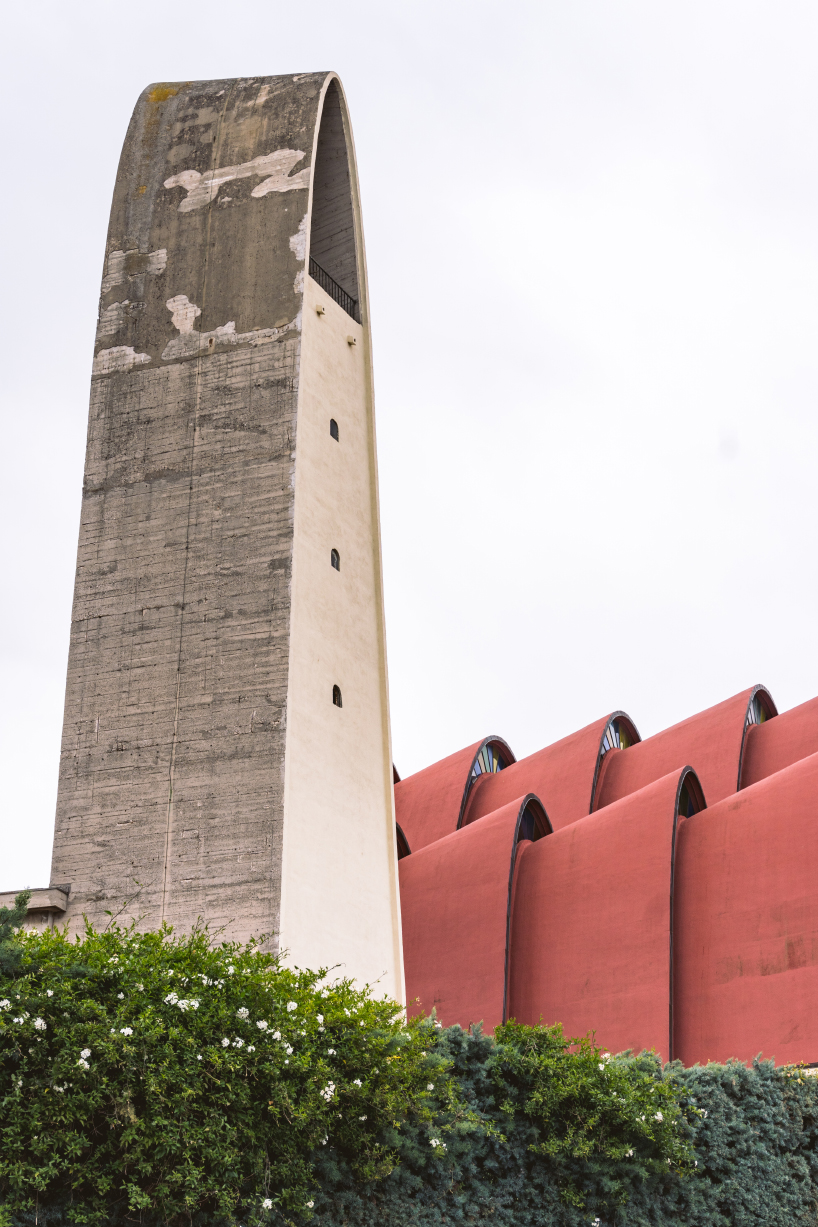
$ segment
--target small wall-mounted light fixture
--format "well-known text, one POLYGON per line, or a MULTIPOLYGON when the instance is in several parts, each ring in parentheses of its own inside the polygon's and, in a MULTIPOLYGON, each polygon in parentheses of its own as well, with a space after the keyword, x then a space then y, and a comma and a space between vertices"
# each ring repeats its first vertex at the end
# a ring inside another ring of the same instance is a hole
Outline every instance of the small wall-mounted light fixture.
POLYGON ((321 305, 316 305, 316 311, 317 315, 321 316, 325 314, 325 308, 321 305))
POLYGON ((349 334, 346 338, 348 345, 353 346, 357 344, 357 341, 355 337, 349 334))

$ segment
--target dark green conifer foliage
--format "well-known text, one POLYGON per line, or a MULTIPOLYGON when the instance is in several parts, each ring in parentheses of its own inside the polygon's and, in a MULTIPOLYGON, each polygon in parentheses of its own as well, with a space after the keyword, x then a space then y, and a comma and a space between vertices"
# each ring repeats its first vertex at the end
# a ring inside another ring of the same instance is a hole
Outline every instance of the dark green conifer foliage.
POLYGON ((22 946, 14 940, 14 932, 25 922, 28 905, 31 895, 31 891, 23 891, 16 895, 13 908, 4 907, 0 908, 0 978, 18 975, 22 959, 22 946))

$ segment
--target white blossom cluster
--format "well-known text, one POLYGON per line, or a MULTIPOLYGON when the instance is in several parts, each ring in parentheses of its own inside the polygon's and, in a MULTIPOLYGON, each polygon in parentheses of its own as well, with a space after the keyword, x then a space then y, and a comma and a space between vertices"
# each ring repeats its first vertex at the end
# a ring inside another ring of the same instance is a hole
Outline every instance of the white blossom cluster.
POLYGON ((436 1138, 430 1138, 430 1145, 435 1149, 439 1148, 444 1151, 447 1149, 445 1144, 440 1139, 436 1138))
POLYGON ((9 1009, 11 1005, 9 999, 2 999, 0 1002, 0 1009, 5 1010, 9 1009))
POLYGON ((324 1098, 326 1102, 330 1102, 334 1096, 336 1088, 334 1083, 330 1081, 324 1089, 319 1094, 324 1098))
POLYGON ((170 992, 164 999, 165 1003, 177 1006, 183 1013, 189 1009, 198 1010, 200 1002, 196 999, 179 998, 175 992, 170 992))
POLYGON ((80 1067, 86 1070, 89 1069, 89 1064, 88 1059, 91 1054, 91 1049, 86 1048, 81 1051, 80 1057, 77 1063, 80 1067))

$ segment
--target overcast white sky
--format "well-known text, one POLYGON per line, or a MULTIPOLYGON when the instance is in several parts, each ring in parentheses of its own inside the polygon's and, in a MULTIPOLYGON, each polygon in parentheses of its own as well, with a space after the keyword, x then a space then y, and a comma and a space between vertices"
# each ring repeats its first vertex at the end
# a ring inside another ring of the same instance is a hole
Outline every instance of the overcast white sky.
POLYGON ((394 756, 403 776, 489 732, 503 734, 520 757, 615 708, 627 709, 644 736, 761 680, 784 710, 818 693, 815 645, 818 260, 818 9, 813 3, 635 0, 394 3, 328 0, 177 3, 33 2, 11 5, 4 17, 2 340, 2 601, 0 605, 0 890, 48 883, 92 349, 108 211, 120 148, 135 99, 147 82, 336 69, 348 91, 360 168, 373 319, 394 756))

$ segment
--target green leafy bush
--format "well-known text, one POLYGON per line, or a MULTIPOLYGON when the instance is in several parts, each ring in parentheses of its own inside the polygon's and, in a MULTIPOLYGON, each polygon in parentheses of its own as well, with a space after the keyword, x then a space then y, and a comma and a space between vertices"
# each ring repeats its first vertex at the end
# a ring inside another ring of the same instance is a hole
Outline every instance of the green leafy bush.
MULTIPOLYGON (((432 1119, 429 1089, 445 1062, 429 1050, 434 1028, 428 1021, 406 1025, 398 1005, 355 989, 348 980, 329 985, 323 972, 291 971, 254 945, 214 944, 204 929, 176 939, 169 930, 145 934, 113 927, 72 942, 61 930, 19 936, 20 960, 0 981, 0 1201, 17 1214, 38 1201, 63 1204, 73 1220, 93 1224, 130 1216, 179 1223, 198 1213, 224 1221, 261 1220, 273 1212, 309 1218, 315 1193, 314 1155, 330 1144, 347 1159, 357 1180, 371 1181, 391 1171, 396 1152, 384 1138, 401 1118, 432 1119)), ((457 1084, 444 1078, 435 1102, 445 1103, 457 1084)))

